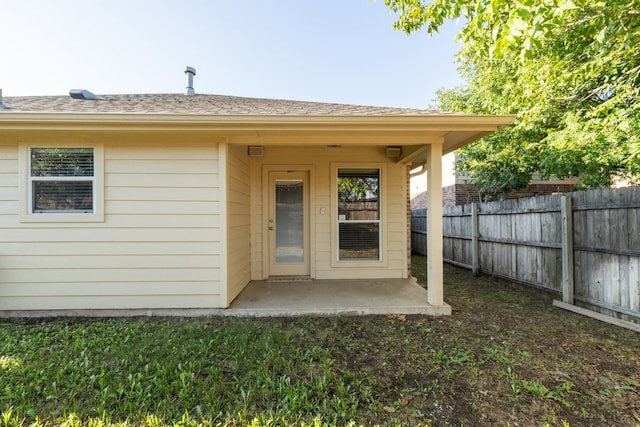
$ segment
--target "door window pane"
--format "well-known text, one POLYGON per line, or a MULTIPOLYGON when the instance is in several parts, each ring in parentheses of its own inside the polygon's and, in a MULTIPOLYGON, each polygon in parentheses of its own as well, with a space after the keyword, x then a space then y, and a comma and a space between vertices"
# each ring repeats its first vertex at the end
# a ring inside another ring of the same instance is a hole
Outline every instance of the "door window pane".
POLYGON ((304 187, 303 180, 276 180, 275 187, 276 208, 275 217, 276 245, 275 256, 276 262, 304 262, 304 187))

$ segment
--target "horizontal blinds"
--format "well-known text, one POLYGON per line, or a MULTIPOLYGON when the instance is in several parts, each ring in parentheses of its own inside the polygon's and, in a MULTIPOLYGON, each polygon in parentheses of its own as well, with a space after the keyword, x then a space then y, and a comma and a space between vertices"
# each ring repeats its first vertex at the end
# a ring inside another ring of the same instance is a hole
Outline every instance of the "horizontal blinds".
POLYGON ((32 181, 33 208, 33 212, 64 211, 92 212, 93 208, 93 181, 32 181))
POLYGON ((30 168, 32 177, 45 177, 49 176, 62 177, 70 177, 79 176, 90 177, 94 176, 94 152, 92 148, 31 148, 31 163, 30 168))
POLYGON ((92 213, 94 205, 94 150, 90 148, 31 148, 30 155, 30 168, 31 212, 36 213, 65 212, 92 213))
POLYGON ((379 244, 380 238, 379 227, 379 223, 339 223, 339 255, 340 259, 360 259, 379 260, 379 244))

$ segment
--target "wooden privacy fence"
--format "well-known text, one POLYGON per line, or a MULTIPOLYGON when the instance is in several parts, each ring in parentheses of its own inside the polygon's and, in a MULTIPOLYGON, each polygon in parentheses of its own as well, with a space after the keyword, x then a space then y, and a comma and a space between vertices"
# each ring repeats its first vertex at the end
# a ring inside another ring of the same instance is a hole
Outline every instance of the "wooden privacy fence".
MULTIPOLYGON (((562 295, 565 303, 572 304, 576 301, 600 313, 630 316, 640 319, 640 186, 621 189, 606 189, 513 200, 447 207, 443 209, 444 258, 446 262, 473 270, 476 274, 480 272, 532 286, 562 295)), ((412 211, 412 250, 426 255, 426 210, 412 211)))

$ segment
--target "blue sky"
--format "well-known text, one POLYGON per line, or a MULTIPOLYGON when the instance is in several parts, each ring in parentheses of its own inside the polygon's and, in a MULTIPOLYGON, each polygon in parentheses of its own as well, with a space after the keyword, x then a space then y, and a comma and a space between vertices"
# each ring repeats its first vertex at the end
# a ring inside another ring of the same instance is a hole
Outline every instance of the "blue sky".
POLYGON ((0 86, 5 96, 66 94, 72 88, 83 88, 98 94, 147 93, 182 93, 187 79, 183 72, 186 64, 196 68, 195 91, 201 93, 357 104, 424 108, 428 107, 437 89, 461 84, 454 62, 456 26, 448 25, 443 33, 430 37, 423 32, 408 36, 392 28, 395 18, 381 0, 110 0, 0 0, 2 39, 0 43, 0 86))

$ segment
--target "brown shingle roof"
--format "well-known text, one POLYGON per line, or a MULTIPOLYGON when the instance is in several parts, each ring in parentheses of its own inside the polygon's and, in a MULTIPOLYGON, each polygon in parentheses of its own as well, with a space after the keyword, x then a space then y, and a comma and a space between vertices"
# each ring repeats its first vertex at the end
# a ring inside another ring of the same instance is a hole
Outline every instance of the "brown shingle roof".
POLYGON ((73 99, 69 96, 44 96, 4 97, 3 103, 8 108, 0 111, 27 112, 82 113, 138 113, 171 114, 250 115, 282 115, 303 116, 322 115, 335 116, 420 115, 443 114, 432 110, 367 106, 312 102, 239 97, 220 95, 204 95, 186 96, 182 94, 131 94, 129 95, 98 95, 96 100, 73 99))

